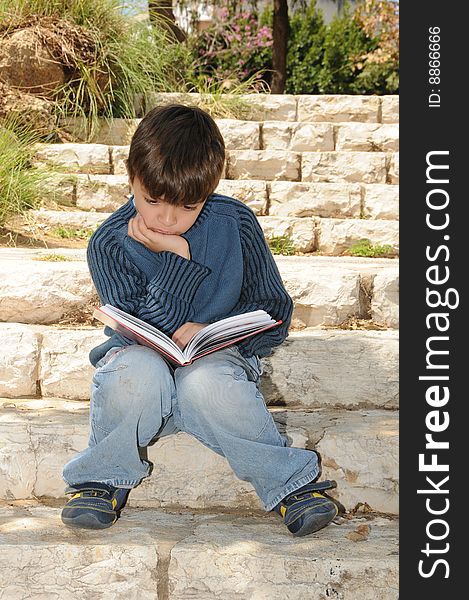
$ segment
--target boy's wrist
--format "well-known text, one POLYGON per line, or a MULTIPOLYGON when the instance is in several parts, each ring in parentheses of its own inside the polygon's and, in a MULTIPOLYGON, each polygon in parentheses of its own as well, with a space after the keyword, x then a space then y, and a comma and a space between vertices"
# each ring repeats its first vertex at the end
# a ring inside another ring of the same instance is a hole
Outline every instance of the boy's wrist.
POLYGON ((170 246, 173 246, 167 249, 173 252, 186 259, 190 260, 191 257, 190 252, 190 248, 188 243, 185 239, 180 236, 170 236, 174 238, 174 242, 172 239, 170 246))

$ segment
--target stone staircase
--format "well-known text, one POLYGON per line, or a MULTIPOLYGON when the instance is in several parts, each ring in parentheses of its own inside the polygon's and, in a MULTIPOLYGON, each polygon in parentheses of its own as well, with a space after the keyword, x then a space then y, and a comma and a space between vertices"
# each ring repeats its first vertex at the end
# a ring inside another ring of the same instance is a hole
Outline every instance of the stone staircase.
MULTIPOLYGON (((295 446, 319 450, 325 476, 339 482, 334 494, 348 512, 323 531, 299 540, 287 532, 276 515, 264 513, 251 486, 236 479, 226 461, 183 432, 160 440, 147 450, 154 472, 130 496, 129 504, 116 526, 104 532, 71 531, 61 525, 59 514, 63 501, 62 464, 87 445, 89 388, 93 369, 87 359, 89 349, 104 339, 101 327, 90 321, 91 310, 98 302, 86 265, 85 248, 11 248, 0 248, 0 334, 4 342, 0 350, 0 538, 0 599, 48 598, 228 599, 396 599, 398 595, 397 540, 398 536, 398 97, 322 96, 255 96, 248 97, 253 108, 250 120, 217 120, 228 148, 224 177, 217 191, 239 197, 255 210, 268 240, 288 235, 297 255, 274 257, 296 307, 289 339, 263 362, 262 391, 279 428, 295 446), (388 258, 358 258, 343 254, 362 238, 388 247, 388 258)), ((138 120, 116 120, 111 124, 103 124, 92 143, 45 145, 37 149, 36 161, 60 163, 65 168, 50 195, 59 190, 64 204, 54 210, 31 211, 30 219, 40 231, 50 231, 59 226, 81 229, 94 228, 127 199, 129 190, 123 161, 138 120)), ((143 112, 157 103, 186 99, 172 93, 147 97, 143 112)))

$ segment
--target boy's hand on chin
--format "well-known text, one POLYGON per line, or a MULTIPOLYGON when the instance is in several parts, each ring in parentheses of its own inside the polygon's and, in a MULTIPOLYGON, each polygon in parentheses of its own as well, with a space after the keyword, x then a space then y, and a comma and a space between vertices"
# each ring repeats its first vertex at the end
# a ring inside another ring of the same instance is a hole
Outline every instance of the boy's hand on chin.
POLYGON ((128 226, 128 235, 145 246, 149 249, 154 252, 170 251, 190 260, 190 252, 188 243, 185 239, 178 235, 168 235, 155 232, 147 228, 141 215, 137 214, 134 218, 130 219, 128 226))
POLYGON ((184 349, 188 342, 193 338, 195 334, 206 326, 206 324, 197 323, 193 322, 187 322, 175 331, 171 339, 177 344, 179 348, 184 349))

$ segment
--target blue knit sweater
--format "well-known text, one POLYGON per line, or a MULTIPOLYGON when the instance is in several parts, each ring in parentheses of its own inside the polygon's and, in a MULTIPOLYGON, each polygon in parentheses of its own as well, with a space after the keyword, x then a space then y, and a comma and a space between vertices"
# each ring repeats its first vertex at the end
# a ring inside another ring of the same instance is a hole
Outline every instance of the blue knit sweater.
MULTIPOLYGON (((276 264, 266 242, 260 225, 251 209, 238 200, 213 193, 207 200, 196 221, 188 231, 182 235, 189 243, 191 255, 190 261, 170 251, 154 252, 127 235, 129 220, 137 214, 132 198, 106 220, 90 238, 87 253, 88 265, 102 304, 111 304, 151 324, 170 336, 186 322, 210 323, 226 317, 264 308, 274 319, 283 321, 282 325, 239 342, 238 347, 243 356, 266 356, 287 337, 293 308, 293 303, 284 286, 276 264)), ((94 367, 110 348, 134 343, 106 326, 105 333, 111 338, 90 351, 90 360, 94 367)))

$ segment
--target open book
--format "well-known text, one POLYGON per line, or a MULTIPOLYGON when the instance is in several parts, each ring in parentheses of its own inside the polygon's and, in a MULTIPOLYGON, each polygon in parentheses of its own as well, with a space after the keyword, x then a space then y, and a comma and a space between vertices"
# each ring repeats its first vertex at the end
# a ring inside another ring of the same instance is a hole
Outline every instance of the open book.
POLYGON ((93 316, 116 331, 140 344, 145 345, 157 351, 172 362, 181 366, 190 364, 195 360, 224 347, 232 345, 241 340, 271 328, 283 322, 281 320, 275 321, 265 310, 258 310, 226 318, 208 325, 196 333, 182 351, 173 340, 158 329, 139 319, 111 305, 107 304, 94 310, 93 316))

